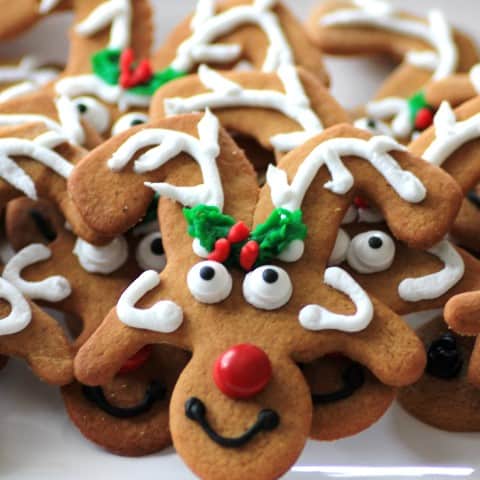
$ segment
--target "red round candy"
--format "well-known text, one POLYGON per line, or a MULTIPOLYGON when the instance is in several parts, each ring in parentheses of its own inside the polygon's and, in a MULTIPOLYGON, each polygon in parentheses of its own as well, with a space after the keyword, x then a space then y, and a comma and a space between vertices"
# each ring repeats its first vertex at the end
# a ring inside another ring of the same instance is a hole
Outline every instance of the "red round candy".
POLYGON ((122 374, 129 373, 136 370, 142 366, 149 358, 152 352, 152 345, 146 345, 135 354, 126 361, 125 363, 120 369, 118 373, 122 374))
POLYGON ((426 107, 424 107, 418 111, 415 120, 415 128, 418 130, 424 130, 431 126, 432 125, 434 116, 432 110, 426 107))
POLYGON ((213 370, 213 374, 214 380, 218 388, 227 396, 236 399, 247 399, 261 392, 266 386, 270 380, 272 375, 272 368, 269 358, 263 350, 251 344, 240 344, 231 348, 219 356, 215 362, 213 370))
POLYGON ((354 198, 354 205, 358 208, 365 208, 363 209, 369 208, 369 204, 366 200, 361 197, 358 196, 354 198))

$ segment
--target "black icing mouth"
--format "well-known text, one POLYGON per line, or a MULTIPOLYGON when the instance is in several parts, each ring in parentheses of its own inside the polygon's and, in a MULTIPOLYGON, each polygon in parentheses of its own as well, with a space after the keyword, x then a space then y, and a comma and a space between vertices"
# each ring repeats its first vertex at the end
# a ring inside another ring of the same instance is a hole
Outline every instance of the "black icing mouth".
POLYGON ((54 241, 56 239, 57 235, 52 226, 48 220, 40 211, 32 208, 29 212, 30 216, 34 222, 37 229, 41 234, 49 243, 54 241))
POLYGON ((155 403, 164 399, 166 394, 166 389, 159 381, 152 381, 148 386, 146 390, 145 395, 142 401, 133 407, 120 407, 110 404, 103 391, 102 387, 91 387, 82 385, 82 392, 85 397, 103 411, 113 417, 125 419, 139 416, 150 411, 155 403))
POLYGON ((365 375, 363 367, 357 363, 353 362, 343 371, 342 376, 343 386, 339 389, 333 392, 321 394, 312 393, 312 400, 315 405, 323 405, 333 403, 348 398, 364 385, 365 381, 365 375))
POLYGON ((212 441, 225 448, 237 448, 246 444, 262 431, 266 432, 271 431, 277 428, 280 422, 280 417, 276 411, 269 409, 264 409, 259 412, 256 422, 247 430, 241 435, 237 437, 231 438, 224 437, 219 434, 211 427, 206 418, 206 406, 201 400, 195 397, 190 397, 185 404, 185 413, 188 418, 197 422, 212 441))
POLYGON ((443 380, 453 379, 459 376, 463 365, 463 359, 455 337, 451 332, 449 332, 442 335, 431 343, 427 351, 427 363, 426 372, 432 376, 443 380))

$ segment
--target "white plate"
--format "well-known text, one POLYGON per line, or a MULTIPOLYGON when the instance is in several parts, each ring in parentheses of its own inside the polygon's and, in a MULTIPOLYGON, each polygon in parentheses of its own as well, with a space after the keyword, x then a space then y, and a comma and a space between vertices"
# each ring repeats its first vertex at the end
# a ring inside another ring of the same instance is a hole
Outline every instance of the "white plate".
MULTIPOLYGON (((133 480, 157 480, 161 479, 188 480, 194 478, 172 449, 144 458, 134 459, 117 457, 104 452, 84 439, 71 424, 66 416, 58 390, 39 383, 21 362, 12 361, 0 375, 0 480, 133 480)), ((404 413, 398 406, 394 406, 383 419, 367 431, 353 438, 331 443, 309 442, 297 463, 285 478, 291 480, 320 480, 326 478, 354 479, 363 478, 399 479, 412 478, 435 479, 464 478, 480 478, 480 461, 478 457, 479 434, 455 434, 443 432, 424 425, 404 413)), ((332 74, 333 92, 346 106, 351 107, 366 101, 390 68, 382 62, 375 62, 329 59, 327 64, 332 74), (355 77, 355 86, 349 81, 355 77)), ((67 42, 57 40, 65 35, 65 21, 68 16, 61 18, 49 19, 20 40, 0 45, 0 56, 6 54, 40 52, 50 59, 61 60, 65 55, 67 42)), ((421 11, 433 6, 443 8, 458 25, 474 34, 478 31, 478 18, 480 7, 477 0, 397 0, 405 9, 421 11)), ((155 0, 159 42, 168 32, 169 27, 176 24, 194 4, 194 0, 155 0)), ((286 0, 303 18, 314 4, 314 0, 286 0)))

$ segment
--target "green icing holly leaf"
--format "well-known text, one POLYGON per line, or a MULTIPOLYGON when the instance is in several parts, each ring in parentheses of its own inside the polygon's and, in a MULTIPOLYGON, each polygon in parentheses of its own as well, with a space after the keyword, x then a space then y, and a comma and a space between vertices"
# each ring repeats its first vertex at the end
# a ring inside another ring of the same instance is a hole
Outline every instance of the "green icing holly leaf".
POLYGON ((120 74, 120 68, 119 63, 121 54, 121 50, 117 49, 106 48, 106 49, 101 50, 94 54, 91 59, 93 72, 105 82, 110 85, 118 85, 120 74))
POLYGON ((302 219, 302 213, 300 209, 293 212, 280 208, 276 208, 270 215, 266 222, 257 226, 250 236, 250 240, 254 240, 259 244, 260 252, 256 264, 262 264, 276 257, 284 251, 293 240, 304 240, 307 234, 307 228, 302 219))
POLYGON ((191 237, 199 239, 200 245, 209 252, 213 251, 215 243, 218 239, 227 237, 231 228, 235 223, 234 219, 230 216, 222 214, 220 210, 215 206, 199 205, 192 208, 184 208, 183 212, 188 224, 188 232, 191 237))
POLYGON ((423 91, 419 91, 412 96, 408 99, 408 103, 410 115, 410 121, 414 125, 417 114, 421 109, 429 106, 426 100, 425 94, 423 91))

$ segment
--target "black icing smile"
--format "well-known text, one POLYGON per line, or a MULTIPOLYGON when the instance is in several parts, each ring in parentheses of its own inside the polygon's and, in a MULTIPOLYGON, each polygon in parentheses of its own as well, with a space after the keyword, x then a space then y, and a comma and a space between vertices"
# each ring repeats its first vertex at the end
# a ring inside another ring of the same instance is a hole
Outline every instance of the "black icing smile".
POLYGON ((30 216, 35 224, 36 228, 49 243, 54 241, 57 237, 56 233, 48 220, 40 211, 32 208, 29 212, 30 216))
POLYGON ((144 398, 140 403, 132 407, 120 407, 110 404, 103 391, 102 387, 91 387, 83 385, 82 387, 82 391, 85 397, 103 411, 108 414, 114 417, 123 419, 136 417, 150 411, 155 403, 164 399, 166 393, 166 389, 160 382, 152 381, 147 387, 144 398))
POLYGON ((342 376, 343 386, 336 391, 328 393, 320 394, 312 393, 312 400, 315 405, 319 405, 333 403, 350 397, 360 388, 364 385, 365 379, 364 371, 361 365, 357 363, 352 363, 343 371, 342 376))
POLYGON ((240 436, 232 438, 227 438, 220 435, 211 427, 206 418, 206 408, 204 403, 199 399, 195 397, 190 397, 185 404, 185 413, 188 418, 197 422, 212 441, 225 448, 237 448, 246 444, 251 440, 259 433, 263 431, 271 431, 278 427, 280 420, 278 413, 269 409, 264 409, 259 412, 256 422, 240 436))

